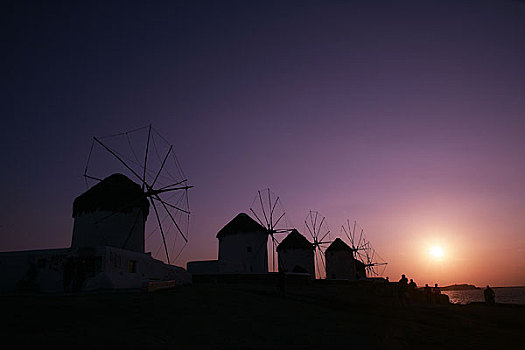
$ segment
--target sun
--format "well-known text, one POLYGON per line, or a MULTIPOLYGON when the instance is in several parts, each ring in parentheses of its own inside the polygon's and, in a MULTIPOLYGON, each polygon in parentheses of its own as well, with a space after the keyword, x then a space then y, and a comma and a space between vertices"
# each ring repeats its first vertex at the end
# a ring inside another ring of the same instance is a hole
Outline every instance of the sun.
POLYGON ((434 258, 438 259, 442 257, 443 257, 444 253, 443 249, 439 246, 432 246, 429 250, 429 254, 434 258))

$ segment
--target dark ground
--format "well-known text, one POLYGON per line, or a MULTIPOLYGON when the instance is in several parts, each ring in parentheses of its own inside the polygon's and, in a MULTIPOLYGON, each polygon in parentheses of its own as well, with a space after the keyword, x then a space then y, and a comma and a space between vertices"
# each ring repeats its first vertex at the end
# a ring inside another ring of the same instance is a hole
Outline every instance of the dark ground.
POLYGON ((83 349, 106 348, 203 349, 318 349, 338 347, 351 348, 359 347, 393 349, 428 348, 434 349, 477 348, 494 349, 500 347, 522 348, 525 344, 525 307, 497 305, 493 307, 482 305, 430 305, 414 304, 407 308, 401 308, 394 297, 372 295, 370 288, 332 285, 287 286, 286 297, 281 296, 273 286, 225 284, 199 284, 171 290, 149 293, 137 292, 82 295, 0 295, 1 333, 4 344, 12 343, 22 347, 35 346, 42 348, 79 348, 83 349))

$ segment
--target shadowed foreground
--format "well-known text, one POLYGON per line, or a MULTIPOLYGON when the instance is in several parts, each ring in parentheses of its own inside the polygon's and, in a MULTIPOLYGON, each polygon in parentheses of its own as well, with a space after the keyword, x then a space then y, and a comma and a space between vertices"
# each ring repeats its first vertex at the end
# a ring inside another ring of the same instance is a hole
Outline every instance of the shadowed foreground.
POLYGON ((4 342, 10 340, 20 345, 56 346, 71 348, 152 348, 269 349, 273 348, 312 349, 340 346, 347 347, 366 346, 370 348, 458 348, 465 347, 494 348, 501 345, 525 344, 525 307, 518 306, 450 305, 413 305, 403 310, 392 297, 371 296, 369 290, 349 286, 319 285, 306 287, 288 286, 286 299, 280 296, 275 288, 266 286, 201 284, 155 293, 114 293, 91 295, 67 295, 63 296, 33 295, 1 296, 0 303, 2 312, 1 331, 4 342))

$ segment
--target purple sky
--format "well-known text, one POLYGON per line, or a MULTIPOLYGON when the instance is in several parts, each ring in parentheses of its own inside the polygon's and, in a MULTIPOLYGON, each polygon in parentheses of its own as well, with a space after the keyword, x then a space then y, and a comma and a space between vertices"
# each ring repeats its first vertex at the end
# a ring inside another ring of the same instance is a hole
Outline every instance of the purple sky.
POLYGON ((3 71, 1 112, 3 117, 0 245, 1 251, 69 246, 71 238, 73 199, 85 189, 82 176, 92 136, 129 130, 151 123, 173 143, 180 162, 193 186, 190 199, 192 211, 191 241, 178 263, 184 266, 187 260, 217 258, 216 232, 240 211, 247 212, 258 189, 269 187, 280 196, 290 221, 304 234, 303 222, 310 209, 324 213, 334 234, 347 219, 358 221, 379 253, 390 262, 387 273, 394 280, 403 272, 420 282, 525 285, 525 97, 525 2, 516 1, 454 1, 274 1, 130 3, 13 2, 2 10, 3 71), (439 243, 446 252, 442 261, 432 261, 427 254, 428 246, 439 243))

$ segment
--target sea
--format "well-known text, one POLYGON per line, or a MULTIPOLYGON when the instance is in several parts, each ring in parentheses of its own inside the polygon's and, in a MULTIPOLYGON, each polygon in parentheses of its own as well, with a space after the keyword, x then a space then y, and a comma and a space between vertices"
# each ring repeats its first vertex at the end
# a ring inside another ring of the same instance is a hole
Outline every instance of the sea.
MULTIPOLYGON (((525 287, 493 287, 496 296, 495 303, 514 304, 518 304, 525 305, 525 287)), ((473 302, 484 302, 484 288, 471 290, 442 291, 441 292, 448 295, 451 303, 460 304, 467 304, 473 302)))

